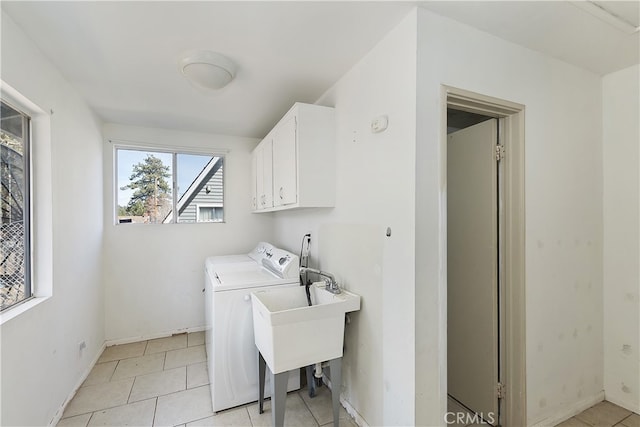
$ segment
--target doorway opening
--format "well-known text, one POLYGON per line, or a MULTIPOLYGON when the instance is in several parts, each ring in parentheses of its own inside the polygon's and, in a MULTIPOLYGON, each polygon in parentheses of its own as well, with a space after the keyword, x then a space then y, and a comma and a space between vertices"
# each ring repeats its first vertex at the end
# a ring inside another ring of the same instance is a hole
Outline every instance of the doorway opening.
POLYGON ((447 377, 448 413, 454 413, 456 425, 486 424, 497 426, 526 426, 525 371, 524 249, 524 106, 450 87, 444 87, 446 103, 447 237, 447 377))

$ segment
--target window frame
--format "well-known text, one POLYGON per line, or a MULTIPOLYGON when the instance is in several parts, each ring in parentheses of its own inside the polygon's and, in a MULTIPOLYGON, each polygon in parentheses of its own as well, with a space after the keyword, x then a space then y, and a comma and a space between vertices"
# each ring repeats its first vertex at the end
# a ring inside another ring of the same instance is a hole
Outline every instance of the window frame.
POLYGON ((196 206, 196 221, 192 222, 178 222, 179 215, 172 215, 171 221, 166 223, 162 222, 154 223, 121 223, 118 218, 118 193, 119 189, 118 180, 118 150, 164 153, 171 154, 172 159, 171 164, 171 173, 172 207, 171 212, 175 212, 178 205, 178 201, 177 165, 177 156, 181 154, 190 155, 196 155, 222 158, 222 203, 219 207, 224 207, 226 204, 226 194, 227 190, 226 175, 227 163, 229 150, 223 149, 209 149, 174 146, 165 146, 156 144, 139 142, 132 143, 127 141, 123 141, 110 139, 109 142, 113 143, 113 174, 112 178, 113 192, 112 208, 113 216, 113 224, 117 226, 125 224, 128 226, 134 225, 154 226, 181 224, 192 224, 213 223, 218 224, 226 222, 226 211, 223 211, 223 221, 212 221, 198 222, 198 211, 196 206))
POLYGON ((51 122, 51 117, 55 111, 34 102, 4 80, 0 79, 0 96, 5 101, 31 117, 30 130, 31 149, 30 156, 30 233, 31 245, 29 253, 32 297, 7 309, 0 312, 0 325, 7 323, 42 304, 53 296, 53 229, 54 225, 53 212, 53 176, 51 122))
POLYGON ((33 222, 32 201, 33 194, 32 177, 32 147, 33 141, 32 134, 33 113, 19 102, 14 102, 13 98, 7 95, 3 92, 0 96, 0 101, 14 110, 23 116, 22 125, 23 157, 23 175, 24 179, 23 188, 23 222, 24 232, 23 240, 24 244, 23 253, 24 273, 23 277, 24 283, 24 298, 10 305, 0 309, 0 313, 6 313, 10 310, 35 298, 35 294, 33 284, 33 279, 34 273, 32 267, 33 249, 32 220, 33 222))
MULTIPOLYGON (((196 223, 219 223, 224 222, 224 205, 219 203, 197 203, 196 206, 196 223), (200 217, 200 209, 203 208, 222 208, 223 210, 223 217, 222 221, 208 220, 201 220, 200 217)), ((223 197, 224 199, 224 195, 223 193, 223 197)), ((224 169, 223 172, 224 174, 224 169)))

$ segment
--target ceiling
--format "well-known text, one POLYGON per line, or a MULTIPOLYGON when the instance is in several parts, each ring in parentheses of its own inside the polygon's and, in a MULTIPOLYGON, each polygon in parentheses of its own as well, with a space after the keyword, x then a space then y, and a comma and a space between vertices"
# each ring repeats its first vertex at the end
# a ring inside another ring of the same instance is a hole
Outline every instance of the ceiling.
MULTIPOLYGON (((591 1, 570 2, 566 1, 431 1, 421 2, 421 6, 436 13, 469 25, 504 39, 602 75, 640 63, 640 32, 630 33, 619 28, 606 21, 607 14, 593 14, 599 7, 585 8, 595 3, 591 1)), ((596 2, 614 12, 622 14, 637 27, 640 16, 640 0, 630 1, 602 1, 596 2)))
POLYGON ((312 1, 282 2, 216 1, 100 2, 27 2, 2 0, 1 7, 38 46, 104 121, 133 125, 191 130, 262 138, 295 101, 313 102, 370 50, 416 5, 603 75, 639 62, 639 35, 623 32, 584 10, 566 1, 426 2, 379 1, 374 2, 312 1), (238 65, 236 79, 221 91, 207 92, 193 87, 181 75, 178 63, 184 53, 194 49, 205 49, 220 52, 238 65))

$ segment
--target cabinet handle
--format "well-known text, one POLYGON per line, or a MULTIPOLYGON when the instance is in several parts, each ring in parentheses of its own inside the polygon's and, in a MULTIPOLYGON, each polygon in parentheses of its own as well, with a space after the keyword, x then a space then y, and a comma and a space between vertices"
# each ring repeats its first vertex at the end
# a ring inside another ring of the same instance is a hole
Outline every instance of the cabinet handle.
POLYGON ((280 187, 279 193, 280 199, 283 199, 283 187, 280 187))

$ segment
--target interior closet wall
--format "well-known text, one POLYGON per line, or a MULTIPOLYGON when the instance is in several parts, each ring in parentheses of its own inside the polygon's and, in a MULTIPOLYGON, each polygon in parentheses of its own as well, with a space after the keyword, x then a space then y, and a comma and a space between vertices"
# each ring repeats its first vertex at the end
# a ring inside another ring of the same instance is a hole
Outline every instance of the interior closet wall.
POLYGON ((591 405, 603 397, 602 300, 602 142, 601 77, 592 73, 419 8, 418 21, 417 177, 416 284, 416 422, 420 425, 438 425, 446 409, 445 316, 446 298, 446 178, 443 127, 443 84, 525 105, 526 331, 527 425, 553 425, 555 420, 591 405))
POLYGON ((632 411, 640 412, 640 197, 640 82, 640 66, 637 65, 608 75, 603 78, 603 163, 604 185, 603 205, 604 219, 604 284, 604 386, 607 399, 632 411))

